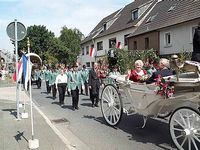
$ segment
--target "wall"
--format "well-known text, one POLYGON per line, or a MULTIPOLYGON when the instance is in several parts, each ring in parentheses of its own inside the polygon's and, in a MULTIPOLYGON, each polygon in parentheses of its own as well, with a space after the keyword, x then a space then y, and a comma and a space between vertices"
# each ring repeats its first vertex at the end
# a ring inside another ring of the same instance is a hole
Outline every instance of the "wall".
POLYGON ((145 38, 147 38, 148 36, 149 40, 149 49, 153 48, 155 50, 159 51, 159 32, 151 32, 149 33, 148 33, 132 37, 131 36, 128 40, 128 49, 130 50, 134 50, 134 41, 138 42, 137 43, 137 49, 140 50, 145 50, 145 38))
POLYGON ((81 61, 83 65, 84 64, 87 62, 95 62, 95 58, 93 58, 88 55, 86 55, 86 46, 89 46, 89 49, 93 43, 94 42, 94 47, 96 51, 97 49, 97 43, 103 41, 103 50, 97 51, 96 56, 99 57, 104 55, 107 54, 107 53, 109 49, 109 39, 116 38, 116 42, 121 42, 122 48, 124 47, 124 35, 130 34, 131 33, 135 31, 135 28, 131 28, 129 29, 128 29, 112 34, 98 38, 94 39, 94 41, 90 41, 81 45, 81 47, 84 47, 84 55, 79 55, 78 61, 81 61))
POLYGON ((193 37, 192 32, 192 27, 198 26, 197 25, 199 21, 200 23, 200 19, 198 20, 192 21, 184 23, 170 27, 160 30, 160 54, 163 55, 168 54, 179 53, 183 51, 183 50, 186 51, 186 50, 191 52, 193 48, 192 41, 193 37), (166 32, 170 32, 171 36, 171 46, 166 46, 165 43, 165 33, 168 33, 166 32))

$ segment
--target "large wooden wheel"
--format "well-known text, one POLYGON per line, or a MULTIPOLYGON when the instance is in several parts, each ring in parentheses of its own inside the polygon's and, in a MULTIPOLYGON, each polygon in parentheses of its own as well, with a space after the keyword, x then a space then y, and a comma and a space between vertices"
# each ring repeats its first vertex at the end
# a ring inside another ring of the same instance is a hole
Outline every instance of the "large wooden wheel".
POLYGON ((120 122, 123 111, 122 102, 119 93, 117 89, 114 85, 109 84, 105 86, 102 92, 101 99, 101 109, 103 116, 105 120, 109 125, 114 126, 118 124, 120 122))
POLYGON ((179 108, 171 115, 170 122, 170 133, 173 141, 179 150, 199 150, 200 148, 200 117, 199 112, 194 110, 190 108, 179 108))

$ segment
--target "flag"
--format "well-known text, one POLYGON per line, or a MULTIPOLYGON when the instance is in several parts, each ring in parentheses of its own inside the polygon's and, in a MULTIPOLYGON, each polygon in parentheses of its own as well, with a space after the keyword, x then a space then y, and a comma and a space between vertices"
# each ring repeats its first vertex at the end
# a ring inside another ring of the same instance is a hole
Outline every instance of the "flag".
POLYGON ((18 80, 17 80, 16 73, 15 71, 13 75, 13 80, 16 81, 16 79, 18 82, 21 78, 23 66, 22 68, 22 62, 20 60, 18 63, 18 80))
POLYGON ((89 52, 90 57, 94 57, 95 53, 95 48, 93 47, 90 48, 90 54, 89 52))
POLYGON ((19 81, 21 79, 23 71, 23 65, 21 61, 18 63, 18 80, 16 81, 19 81))
POLYGON ((30 80, 31 76, 32 64, 29 65, 28 60, 28 59, 24 54, 22 57, 23 71, 23 73, 25 88, 27 91, 28 81, 30 80))
POLYGON ((120 49, 121 49, 121 42, 118 42, 117 44, 117 48, 120 49))

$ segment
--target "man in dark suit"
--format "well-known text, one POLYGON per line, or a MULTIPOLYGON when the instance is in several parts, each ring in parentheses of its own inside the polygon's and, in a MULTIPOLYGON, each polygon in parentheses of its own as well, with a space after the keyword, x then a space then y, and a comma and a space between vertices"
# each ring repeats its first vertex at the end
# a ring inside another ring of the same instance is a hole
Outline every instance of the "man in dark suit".
POLYGON ((164 58, 161 58, 159 62, 159 70, 158 70, 152 74, 152 76, 145 82, 149 84, 149 83, 156 82, 156 80, 160 74, 161 77, 163 77, 169 76, 175 74, 174 71, 170 70, 169 67, 169 60, 164 58))
POLYGON ((199 22, 198 26, 195 30, 194 36, 193 39, 193 48, 192 59, 190 60, 200 62, 200 22, 199 22))
POLYGON ((88 80, 90 92, 90 96, 92 103, 92 107, 96 106, 97 107, 98 107, 99 97, 100 81, 100 80, 98 76, 98 64, 96 63, 95 62, 93 67, 89 72, 89 82, 88 80))

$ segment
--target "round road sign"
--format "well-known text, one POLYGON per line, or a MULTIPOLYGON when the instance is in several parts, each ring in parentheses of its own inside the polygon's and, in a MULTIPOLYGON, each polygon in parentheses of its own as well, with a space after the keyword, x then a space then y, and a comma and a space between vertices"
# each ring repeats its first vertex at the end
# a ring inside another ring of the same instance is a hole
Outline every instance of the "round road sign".
MULTIPOLYGON (((17 41, 19 41, 23 39, 25 38, 23 37, 25 37, 27 32, 25 27, 22 23, 18 22, 17 23, 17 41)), ((15 22, 11 22, 7 27, 6 32, 7 30, 7 34, 11 40, 15 41, 15 22)))

